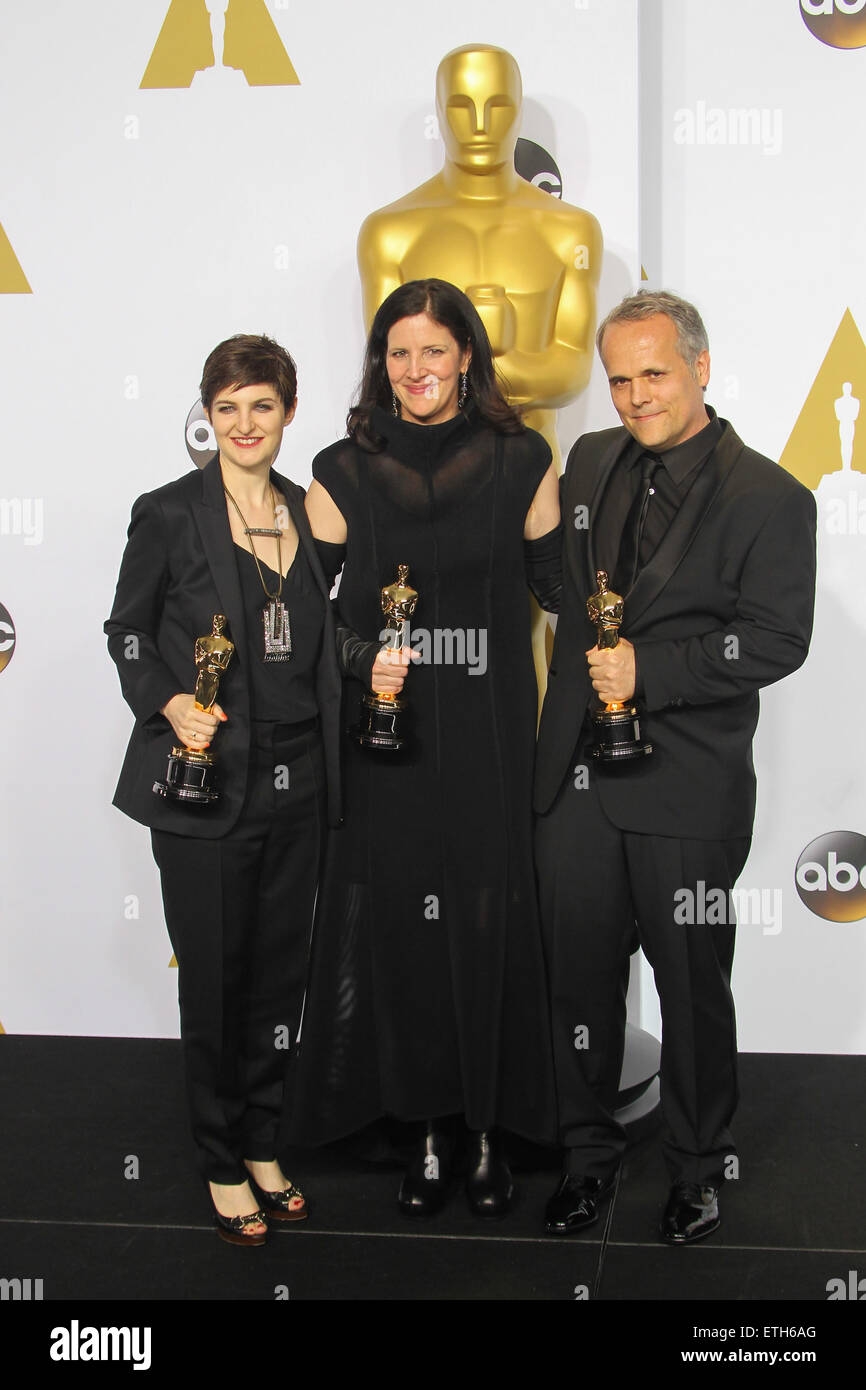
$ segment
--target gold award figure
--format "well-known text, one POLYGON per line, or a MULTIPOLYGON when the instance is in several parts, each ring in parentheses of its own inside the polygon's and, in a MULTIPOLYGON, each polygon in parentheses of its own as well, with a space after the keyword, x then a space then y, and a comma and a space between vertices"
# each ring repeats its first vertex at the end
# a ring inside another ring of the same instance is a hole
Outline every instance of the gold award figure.
MULTIPOLYGON (((204 750, 194 750, 184 746, 172 746, 165 780, 153 783, 153 793, 170 799, 196 805, 209 804, 218 800, 220 794, 215 785, 214 755, 204 750)), ((213 617, 211 634, 197 638, 194 650, 194 657, 197 675, 194 690, 195 707, 210 714, 217 700, 220 680, 228 666, 235 649, 233 644, 225 635, 226 615, 218 614, 213 617)))
POLYGON ((234 650, 234 644, 224 635, 227 619, 223 614, 214 615, 211 635, 198 638, 195 645, 194 656, 197 673, 194 695, 197 708, 210 713, 217 699, 220 680, 228 665, 234 650))
POLYGON ((596 575, 599 590, 587 599, 587 611, 590 619, 597 627, 597 644, 600 649, 614 649, 619 643, 619 629, 623 621, 624 611, 623 598, 608 588, 609 579, 607 571, 599 570, 596 575))
POLYGON ((395 635, 385 643, 389 652, 400 653, 406 645, 406 633, 409 619, 414 612, 418 598, 418 592, 407 584, 409 569, 408 565, 399 564, 397 581, 381 590, 380 602, 383 614, 387 617, 386 631, 395 635))
POLYGON ((564 203, 518 176, 513 162, 521 115, 522 83, 516 59, 498 46, 475 44, 453 50, 440 61, 436 81, 436 109, 446 152, 445 164, 438 174, 397 201, 367 216, 359 234, 358 255, 367 328, 385 296, 411 279, 437 277, 464 289, 482 319, 511 404, 522 408, 526 424, 544 435, 558 465, 561 459, 555 428, 555 411, 575 398, 588 382, 592 363, 596 289, 601 268, 602 238, 598 222, 590 213, 564 203))
MULTIPOLYGON (((605 763, 627 760, 648 755, 652 752, 652 745, 642 739, 637 711, 634 705, 621 702, 611 702, 592 716, 595 733, 595 741, 592 748, 593 757, 605 763)), ((587 599, 586 607, 589 619, 596 627, 598 649, 613 649, 619 644, 619 630, 623 621, 624 605, 622 596, 610 590, 608 572, 599 569, 596 573, 598 590, 587 599)))
MULTIPOLYGON (((398 717, 407 707, 406 698, 394 694, 367 692, 362 697, 362 718, 357 732, 358 742, 365 748, 389 751, 398 751, 406 746, 408 739, 403 729, 399 726, 398 717)), ((409 623, 418 601, 418 592, 408 584, 409 568, 407 564, 397 564, 397 582, 380 589, 380 607, 386 618, 386 651, 397 655, 406 648, 409 623)))

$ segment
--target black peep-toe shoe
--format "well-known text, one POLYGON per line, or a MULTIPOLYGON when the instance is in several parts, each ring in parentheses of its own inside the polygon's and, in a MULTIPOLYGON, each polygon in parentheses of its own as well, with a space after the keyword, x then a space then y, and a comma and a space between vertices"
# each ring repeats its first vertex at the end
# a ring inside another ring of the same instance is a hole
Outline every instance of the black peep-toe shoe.
POLYGON ((250 1182, 253 1189, 259 1197, 266 1212, 272 1219, 280 1221, 298 1221, 307 1219, 309 1212, 303 1193, 290 1182, 282 1189, 275 1191, 265 1191, 250 1174, 250 1182), (301 1198, 303 1205, 295 1208, 290 1208, 290 1202, 296 1198, 301 1198))
POLYGON ((228 1217, 219 1212, 207 1183, 206 1185, 213 1209, 217 1233, 222 1240, 232 1245, 253 1247, 263 1245, 267 1237, 267 1222, 263 1209, 243 1216, 228 1217), (261 1222, 265 1227, 265 1232, 253 1232, 247 1228, 261 1222))

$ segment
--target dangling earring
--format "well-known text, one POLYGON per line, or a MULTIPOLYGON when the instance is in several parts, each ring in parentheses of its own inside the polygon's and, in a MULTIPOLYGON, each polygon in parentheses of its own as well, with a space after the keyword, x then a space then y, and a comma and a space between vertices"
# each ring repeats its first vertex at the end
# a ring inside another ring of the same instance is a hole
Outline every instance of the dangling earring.
POLYGON ((460 378, 458 394, 458 407, 462 408, 467 398, 468 392, 468 376, 465 371, 460 374, 460 378))
POLYGON ((400 414, 399 402, 396 393, 392 387, 392 410, 394 416, 399 418, 400 414))

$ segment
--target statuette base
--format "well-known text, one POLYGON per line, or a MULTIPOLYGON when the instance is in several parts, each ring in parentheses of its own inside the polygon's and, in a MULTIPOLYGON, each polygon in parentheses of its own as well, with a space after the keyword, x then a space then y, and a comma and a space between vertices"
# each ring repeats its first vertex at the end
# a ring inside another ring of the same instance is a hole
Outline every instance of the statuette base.
POLYGON ((169 758, 165 780, 154 782, 152 789, 154 793, 167 799, 193 805, 211 804, 219 799, 220 794, 215 785, 215 770, 213 758, 208 753, 191 751, 181 747, 173 747, 169 758))
POLYGON ((407 746, 409 741, 402 726, 405 722, 406 701, 395 697, 387 698, 366 693, 362 698, 361 718, 354 731, 356 739, 361 747, 375 751, 400 752, 407 746))
POLYGON ((593 758, 603 763, 621 762, 646 756, 652 753, 652 744, 642 738, 639 719, 635 706, 628 706, 618 710, 603 709, 593 713, 592 720, 596 739, 591 750, 593 758))

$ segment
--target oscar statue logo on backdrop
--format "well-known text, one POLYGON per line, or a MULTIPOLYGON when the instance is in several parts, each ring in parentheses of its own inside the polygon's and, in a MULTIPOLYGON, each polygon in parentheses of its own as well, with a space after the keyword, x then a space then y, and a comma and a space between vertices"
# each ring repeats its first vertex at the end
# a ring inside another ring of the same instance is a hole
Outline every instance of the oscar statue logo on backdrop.
MULTIPOLYGON (((815 493, 818 508, 817 543, 818 579, 811 661, 806 668, 803 708, 818 708, 825 697, 826 678, 817 674, 832 669, 835 689, 856 691, 862 683, 861 659, 863 630, 862 594, 866 591, 866 465, 866 419, 860 403, 866 392, 866 347, 850 309, 846 309, 823 359, 779 462, 815 493)), ((866 918, 866 838, 857 832, 841 830, 819 836, 801 851, 794 878, 798 895, 808 911, 829 921, 844 923, 866 918)), ((841 740, 823 742, 820 749, 821 772, 844 819, 856 821, 859 802, 859 723, 857 719, 841 740)))
POLYGON ((0 602, 0 673, 6 668, 11 660, 15 647, 16 637, 14 625, 10 613, 0 602))
POLYGON ((866 46, 866 0, 800 0, 800 12, 806 26, 813 35, 824 44, 839 49, 857 49, 866 46))
POLYGON ((866 474, 866 440, 858 423, 861 396, 866 389, 866 348, 850 309, 846 309, 781 456, 780 464, 811 489, 815 490, 824 478, 843 474, 850 484, 859 487, 862 482, 866 496, 866 478, 857 475, 866 474))
POLYGON ((287 53, 264 0, 172 0, 140 84, 140 88, 171 88, 208 87, 215 89, 232 87, 298 85, 300 80, 287 53))
POLYGON ((838 923, 849 923, 866 918, 866 837, 854 831, 837 831, 820 836, 805 847, 798 859, 795 878, 799 897, 808 909, 821 918, 838 923))
POLYGON ((841 553, 836 537, 866 536, 866 416, 861 418, 861 399, 866 391, 866 348, 850 309, 846 309, 780 459, 780 464, 816 493, 819 510, 818 544, 823 581, 838 584, 840 602, 863 582, 862 564, 858 564, 859 553, 841 553))
POLYGON ((9 240, 1 224, 0 226, 0 293, 33 293, 9 240))

